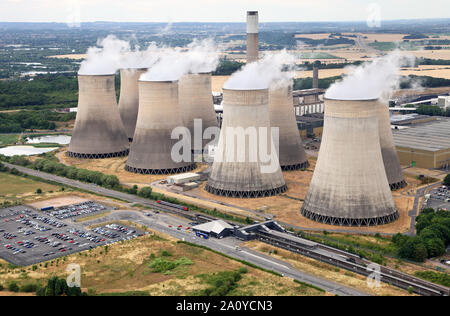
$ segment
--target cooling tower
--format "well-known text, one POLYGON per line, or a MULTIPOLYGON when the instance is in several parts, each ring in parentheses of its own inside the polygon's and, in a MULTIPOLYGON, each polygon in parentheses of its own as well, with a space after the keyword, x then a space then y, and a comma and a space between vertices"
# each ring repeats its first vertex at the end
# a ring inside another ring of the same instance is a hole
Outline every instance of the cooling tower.
POLYGON ((76 118, 75 126, 67 154, 68 156, 78 158, 93 159, 117 157, 127 155, 129 150, 129 143, 120 116, 116 100, 115 83, 115 75, 78 75, 79 89, 79 95, 78 110, 76 118))
POLYGON ((195 165, 191 156, 190 162, 175 162, 172 156, 172 149, 179 140, 171 139, 172 131, 176 128, 182 126, 182 122, 179 109, 178 98, 178 81, 139 81, 139 110, 134 138, 131 146, 130 153, 125 169, 130 172, 142 174, 169 174, 186 172, 195 169, 195 165))
POLYGON ((202 150, 211 140, 206 139, 198 144, 195 143, 194 120, 201 119, 202 123, 201 135, 197 135, 201 140, 205 130, 210 127, 218 127, 218 120, 214 109, 211 84, 211 73, 202 73, 200 74, 189 74, 182 77, 179 82, 179 102, 183 123, 190 131, 192 139, 191 143, 195 152, 202 152, 202 150))
POLYGON ((378 101, 374 100, 358 101, 343 101, 326 99, 324 128, 319 156, 309 190, 301 211, 304 216, 315 221, 333 225, 350 226, 365 226, 386 224, 397 219, 398 215, 389 186, 380 149, 380 141, 378 121, 378 101))
POLYGON ((393 137, 390 121, 389 108, 381 102, 378 102, 378 116, 379 124, 380 142, 382 155, 388 180, 391 190, 397 190, 405 187, 407 184, 404 179, 393 137))
POLYGON ((121 118, 128 138, 131 143, 133 138, 136 125, 137 118, 139 106, 139 100, 138 81, 141 75, 146 72, 146 69, 120 69, 121 79, 121 85, 119 105, 119 109, 121 118))
POLYGON ((224 89, 224 117, 218 146, 208 182, 205 189, 213 194, 230 197, 251 198, 271 196, 285 192, 287 188, 280 168, 277 154, 273 144, 270 128, 270 122, 268 102, 268 90, 234 90, 224 89), (258 152, 263 146, 268 149, 263 151, 269 155, 273 167, 268 169, 263 168, 268 165, 263 162, 263 158, 258 152))
POLYGON ((303 169, 309 166, 305 150, 304 150, 300 134, 295 117, 293 102, 293 89, 291 85, 283 87, 274 87, 269 90, 269 99, 270 121, 271 127, 279 127, 279 159, 281 167, 283 171, 289 171, 303 169))
POLYGON ((258 28, 259 20, 258 11, 248 11, 247 14, 247 63, 251 63, 257 61, 259 58, 259 32, 258 28))

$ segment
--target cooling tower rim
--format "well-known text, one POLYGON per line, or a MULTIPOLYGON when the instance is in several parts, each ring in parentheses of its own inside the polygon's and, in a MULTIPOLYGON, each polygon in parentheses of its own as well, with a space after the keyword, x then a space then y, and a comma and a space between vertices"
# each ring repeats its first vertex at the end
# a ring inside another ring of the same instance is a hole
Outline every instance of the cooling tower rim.
POLYGON ((178 83, 179 81, 178 79, 174 80, 145 80, 139 79, 138 82, 141 83, 141 82, 144 83, 178 83))
POLYGON ((375 102, 380 100, 380 98, 371 98, 363 99, 359 98, 355 99, 348 99, 334 98, 324 97, 324 101, 344 101, 349 102, 347 101, 354 102, 375 102))
POLYGON ((77 74, 79 78, 80 77, 104 77, 115 76, 115 73, 110 73, 112 74, 77 74))
POLYGON ((269 90, 268 86, 267 88, 258 88, 254 89, 256 88, 242 89, 243 88, 237 89, 224 88, 222 89, 225 93, 225 91, 233 91, 242 92, 255 91, 259 91, 259 92, 263 91, 267 91, 269 90))
POLYGON ((125 70, 140 71, 146 71, 151 67, 124 67, 119 69, 120 70, 125 70))

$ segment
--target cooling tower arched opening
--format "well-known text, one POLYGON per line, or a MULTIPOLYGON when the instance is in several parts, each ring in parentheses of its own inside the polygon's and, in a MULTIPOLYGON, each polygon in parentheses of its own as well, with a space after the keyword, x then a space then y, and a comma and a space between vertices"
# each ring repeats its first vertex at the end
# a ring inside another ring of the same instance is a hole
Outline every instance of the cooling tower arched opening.
POLYGON ((78 75, 79 93, 78 110, 75 125, 67 154, 69 157, 89 159, 96 159, 126 156, 129 151, 129 143, 120 116, 116 100, 115 83, 115 74, 109 75, 78 75))
POLYGON ((315 170, 308 193, 301 210, 302 215, 312 220, 330 225, 351 226, 369 226, 386 224, 396 220, 399 216, 390 189, 386 174, 381 152, 378 119, 378 100, 351 101, 335 100, 326 99, 325 106, 324 129, 321 146, 315 170))
POLYGON ((224 110, 222 128, 217 149, 208 182, 205 188, 207 192, 217 195, 238 198, 253 198, 271 196, 286 192, 287 187, 283 177, 271 132, 268 101, 269 97, 268 89, 256 90, 236 90, 224 89, 224 110), (263 157, 262 153, 268 157, 263 157))
POLYGON ((141 75, 147 71, 147 69, 138 69, 129 68, 120 70, 121 80, 121 84, 119 104, 119 110, 123 125, 124 125, 125 131, 130 142, 132 141, 134 135, 139 107, 139 96, 138 81, 141 75))
POLYGON ((178 81, 141 81, 139 83, 139 110, 134 137, 127 163, 125 169, 130 172, 142 174, 168 174, 181 173, 191 171, 197 167, 189 150, 190 161, 185 161, 177 162, 172 155, 172 149, 179 140, 171 138, 172 132, 175 128, 183 126, 180 113, 178 101, 178 81))
POLYGON ((293 97, 293 91, 292 84, 288 86, 275 86, 269 89, 269 98, 270 120, 271 127, 275 127, 279 128, 279 159, 282 170, 285 171, 301 170, 309 167, 309 163, 307 157, 296 121, 294 112, 293 97))

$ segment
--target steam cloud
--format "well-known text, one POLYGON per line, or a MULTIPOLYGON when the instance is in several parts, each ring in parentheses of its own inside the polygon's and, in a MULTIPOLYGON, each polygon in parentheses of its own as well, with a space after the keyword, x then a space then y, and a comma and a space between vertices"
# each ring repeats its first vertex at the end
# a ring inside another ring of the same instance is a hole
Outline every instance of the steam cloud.
POLYGON ((364 100, 384 98, 389 98, 396 89, 398 89, 401 81, 400 70, 401 67, 410 66, 414 64, 414 57, 403 55, 400 52, 396 51, 385 56, 376 59, 371 62, 365 63, 357 67, 352 67, 351 72, 341 81, 334 83, 326 92, 325 97, 330 99, 347 100, 364 100))
POLYGON ((217 67, 219 62, 219 50, 211 39, 201 41, 195 40, 185 49, 176 48, 170 49, 165 49, 158 62, 146 73, 141 76, 140 80, 147 81, 170 81, 179 80, 184 75, 190 73, 206 73, 214 71, 217 67))
POLYGON ((101 75, 114 74, 118 70, 122 68, 148 68, 158 61, 160 51, 157 46, 153 44, 149 46, 147 50, 142 51, 137 48, 136 50, 132 50, 129 42, 119 39, 113 35, 109 35, 109 36, 99 41, 96 47, 90 47, 87 53, 87 57, 81 64, 79 72, 80 75, 101 75))
POLYGON ((295 56, 284 51, 277 53, 266 54, 262 59, 256 62, 248 64, 239 71, 232 75, 230 79, 224 84, 224 89, 239 90, 252 90, 267 89, 274 86, 285 86, 290 84, 294 76, 295 56))

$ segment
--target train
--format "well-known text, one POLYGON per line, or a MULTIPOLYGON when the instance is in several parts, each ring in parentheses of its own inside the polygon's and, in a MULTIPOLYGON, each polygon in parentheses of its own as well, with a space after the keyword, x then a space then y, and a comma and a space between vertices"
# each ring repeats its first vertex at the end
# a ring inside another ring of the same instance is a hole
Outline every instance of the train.
POLYGON ((157 203, 163 205, 179 209, 187 212, 188 210, 189 212, 189 208, 188 207, 176 204, 167 202, 165 201, 158 200, 157 203))

